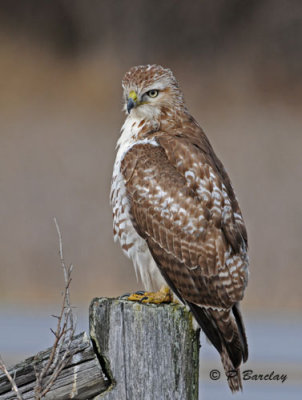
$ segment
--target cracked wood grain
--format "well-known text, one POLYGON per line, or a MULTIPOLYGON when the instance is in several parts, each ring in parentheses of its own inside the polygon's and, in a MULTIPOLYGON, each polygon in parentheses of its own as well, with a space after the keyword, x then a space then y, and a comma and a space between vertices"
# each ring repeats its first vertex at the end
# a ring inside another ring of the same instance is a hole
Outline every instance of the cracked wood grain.
POLYGON ((192 315, 184 306, 177 304, 148 305, 119 299, 98 298, 93 300, 90 307, 90 335, 101 358, 102 366, 110 376, 112 384, 102 396, 97 396, 94 400, 130 400, 137 399, 152 400, 156 399, 167 400, 198 400, 199 340, 199 330, 194 330, 193 325, 192 315))

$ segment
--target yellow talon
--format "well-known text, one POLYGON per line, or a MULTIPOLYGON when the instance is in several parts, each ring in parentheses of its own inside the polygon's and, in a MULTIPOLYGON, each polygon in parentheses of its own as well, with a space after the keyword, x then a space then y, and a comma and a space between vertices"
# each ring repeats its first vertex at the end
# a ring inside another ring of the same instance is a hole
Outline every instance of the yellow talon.
POLYGON ((156 304, 167 303, 172 302, 172 295, 170 290, 168 286, 164 286, 157 292, 145 292, 141 294, 135 293, 131 294, 127 299, 127 300, 134 301, 138 301, 144 303, 152 303, 156 304))

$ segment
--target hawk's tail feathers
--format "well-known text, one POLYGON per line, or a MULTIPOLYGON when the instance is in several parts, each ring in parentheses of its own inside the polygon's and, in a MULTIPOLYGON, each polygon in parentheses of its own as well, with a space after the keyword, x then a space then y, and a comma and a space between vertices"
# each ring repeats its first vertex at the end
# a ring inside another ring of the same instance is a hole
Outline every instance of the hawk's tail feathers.
POLYGON ((222 348, 225 347, 234 368, 239 367, 245 357, 247 352, 246 348, 245 335, 242 334, 236 320, 230 310, 218 310, 208 309, 207 311, 211 317, 212 321, 217 328, 219 332, 222 339, 222 348))
POLYGON ((232 393, 242 390, 242 383, 241 379, 240 368, 239 367, 235 368, 230 358, 227 350, 225 346, 223 346, 222 351, 220 354, 225 373, 227 378, 228 384, 232 393))
POLYGON ((228 383, 232 392, 242 390, 242 386, 240 372, 239 368, 242 361, 246 361, 248 356, 248 349, 244 326, 237 303, 233 307, 233 312, 230 310, 216 310, 208 308, 206 309, 190 303, 190 307, 197 321, 206 335, 219 352, 226 375, 228 379, 228 383))
POLYGON ((246 362, 248 358, 248 346, 246 334, 244 325, 242 317, 239 306, 239 303, 235 303, 232 308, 233 314, 235 318, 237 325, 242 345, 242 347, 243 353, 242 351, 243 362, 246 362))

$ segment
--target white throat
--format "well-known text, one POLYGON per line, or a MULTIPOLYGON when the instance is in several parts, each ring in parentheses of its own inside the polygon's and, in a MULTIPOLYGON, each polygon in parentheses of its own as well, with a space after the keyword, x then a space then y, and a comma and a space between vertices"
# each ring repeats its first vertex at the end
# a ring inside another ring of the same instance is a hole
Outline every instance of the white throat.
MULTIPOLYGON (((127 117, 122 127, 121 131, 121 135, 118 140, 116 146, 118 151, 118 155, 121 157, 125 152, 127 150, 133 145, 139 141, 139 135, 140 131, 148 125, 150 128, 150 130, 157 130, 159 126, 159 121, 155 118, 150 120, 146 115, 146 113, 140 114, 132 110, 130 114, 127 117)), ((143 142, 148 142, 151 140, 147 140, 143 142)), ((146 106, 140 106, 141 108, 146 106)))

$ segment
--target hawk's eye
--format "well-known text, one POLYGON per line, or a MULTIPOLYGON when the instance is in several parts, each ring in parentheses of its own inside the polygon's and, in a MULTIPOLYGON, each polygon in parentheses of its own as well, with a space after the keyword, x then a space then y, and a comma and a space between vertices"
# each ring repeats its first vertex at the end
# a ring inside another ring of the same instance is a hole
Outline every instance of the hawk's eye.
POLYGON ((151 90, 147 92, 147 95, 152 98, 158 97, 157 96, 159 92, 158 90, 151 90))

